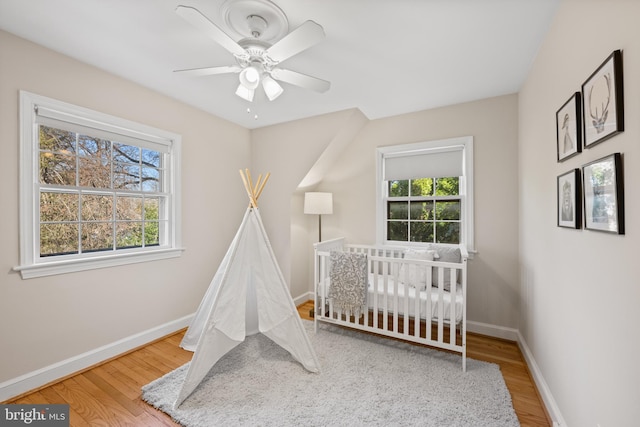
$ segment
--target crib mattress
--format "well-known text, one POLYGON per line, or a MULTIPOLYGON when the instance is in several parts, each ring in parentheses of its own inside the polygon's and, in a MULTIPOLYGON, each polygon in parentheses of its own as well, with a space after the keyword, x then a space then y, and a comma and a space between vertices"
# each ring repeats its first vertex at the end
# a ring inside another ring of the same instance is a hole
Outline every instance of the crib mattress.
MULTIPOLYGON (((403 283, 397 283, 397 289, 392 277, 387 276, 387 281, 380 275, 370 274, 368 281, 367 306, 380 312, 397 313, 401 315, 407 314, 412 317, 416 316, 417 310, 420 318, 425 319, 429 316, 432 320, 440 318, 440 290, 432 287, 429 295, 426 290, 418 290, 411 286, 407 286, 403 283), (420 300, 416 309, 416 297, 420 300), (429 311, 427 306, 428 298, 429 302, 429 311)), ((444 320, 451 321, 452 299, 455 305, 455 323, 461 322, 464 302, 461 284, 456 284, 454 293, 447 291, 442 291, 442 308, 444 320)), ((327 299, 330 286, 330 279, 328 278, 318 284, 318 295, 324 295, 327 299)))

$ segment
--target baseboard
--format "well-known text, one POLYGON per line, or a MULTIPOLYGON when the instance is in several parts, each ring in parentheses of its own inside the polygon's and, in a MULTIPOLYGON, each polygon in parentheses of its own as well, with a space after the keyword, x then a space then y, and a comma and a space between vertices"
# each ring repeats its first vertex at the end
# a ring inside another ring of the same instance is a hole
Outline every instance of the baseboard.
POLYGON ((508 340, 514 341, 518 341, 519 333, 517 329, 500 326, 479 322, 471 321, 467 321, 467 331, 475 333, 508 340))
POLYGON ((60 379, 127 352, 177 331, 189 325, 194 314, 181 318, 164 324, 95 349, 9 380, 0 384, 0 403, 60 379))
POLYGON ((302 304, 308 301, 313 300, 314 300, 314 292, 307 292, 295 298, 294 299, 295 306, 297 307, 302 304))
POLYGON ((527 364, 532 377, 541 396, 545 406, 553 423, 553 427, 563 427, 567 425, 561 414, 558 406, 534 358, 532 353, 522 335, 518 332, 518 337, 517 341, 527 364))

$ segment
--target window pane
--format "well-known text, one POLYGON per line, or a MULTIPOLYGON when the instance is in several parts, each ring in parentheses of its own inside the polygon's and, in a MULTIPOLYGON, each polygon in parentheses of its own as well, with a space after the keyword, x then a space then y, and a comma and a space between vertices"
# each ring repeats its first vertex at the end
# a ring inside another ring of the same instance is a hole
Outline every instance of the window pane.
POLYGON ((113 222, 97 222, 95 223, 83 223, 82 228, 82 252, 89 252, 111 250, 113 249, 113 222))
POLYGON ((411 241, 416 242, 434 242, 434 222, 410 222, 410 229, 411 241))
POLYGON ((85 187, 104 189, 111 189, 111 168, 109 163, 105 164, 104 159, 89 157, 79 157, 79 185, 85 187))
POLYGON ((160 163, 161 155, 158 151, 151 150, 143 148, 142 151, 142 161, 143 165, 157 168, 161 167, 160 163))
POLYGON ((389 188, 389 197, 405 197, 409 195, 408 187, 409 181, 407 180, 397 180, 388 182, 389 188))
POLYGON ((408 241, 408 221, 387 221, 387 240, 402 241, 408 241))
POLYGON ((113 145, 114 154, 113 156, 114 160, 118 162, 139 164, 140 160, 140 148, 135 146, 125 145, 120 143, 114 142, 113 145))
POLYGON ((75 152, 75 140, 76 134, 73 132, 66 131, 41 125, 39 128, 39 149, 66 154, 71 154, 75 152))
POLYGON ((388 202, 388 219, 408 219, 408 202, 388 202))
POLYGON ((433 219, 433 201, 424 201, 420 202, 412 201, 410 204, 410 219, 415 220, 429 220, 433 219))
POLYGON ((145 238, 144 242, 145 246, 155 246, 159 245, 159 223, 156 221, 145 221, 145 227, 144 234, 145 238))
POLYGON ((456 244, 460 243, 460 223, 456 222, 437 222, 436 225, 436 242, 441 243, 447 243, 456 244))
POLYGON ((141 174, 139 165, 116 163, 114 165, 114 189, 139 190, 140 176, 141 174))
POLYGON ((158 169, 146 167, 142 167, 142 191, 157 192, 161 191, 160 186, 160 172, 158 169))
POLYGON ((439 220, 460 220, 460 201, 436 201, 436 218, 439 220))
POLYGON ((144 205, 144 220, 159 220, 159 198, 145 198, 144 205))
POLYGON ((411 196, 417 197, 418 196, 433 196, 433 178, 421 178, 417 179, 411 180, 411 196))
POLYGON ((436 195, 440 196, 459 195, 459 177, 449 177, 447 178, 438 178, 436 181, 436 195))
POLYGON ((107 221, 113 219, 113 196, 109 195, 96 195, 82 194, 82 221, 107 221))
POLYGON ((116 245, 117 249, 137 247, 142 247, 142 222, 118 222, 116 225, 116 245))
POLYGON ((63 154, 55 154, 47 152, 40 152, 40 163, 39 172, 40 182, 44 184, 50 184, 76 186, 76 165, 75 156, 63 154))
POLYGON ((116 215, 116 220, 142 220, 142 197, 117 196, 116 215))
POLYGON ((78 221, 78 195, 76 194, 49 192, 40 192, 40 222, 78 221))
POLYGON ((95 159, 99 159, 102 163, 109 163, 111 156, 111 141, 105 140, 87 135, 80 134, 78 137, 78 152, 79 156, 95 159))
POLYGON ((78 253, 78 223, 67 223, 65 224, 41 224, 40 229, 40 257, 55 255, 72 254, 78 253))

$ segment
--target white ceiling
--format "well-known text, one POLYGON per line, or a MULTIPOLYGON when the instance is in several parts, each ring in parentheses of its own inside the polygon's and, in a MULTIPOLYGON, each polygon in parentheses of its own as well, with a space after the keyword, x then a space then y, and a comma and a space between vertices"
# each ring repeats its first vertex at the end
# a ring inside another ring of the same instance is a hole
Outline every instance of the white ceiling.
POLYGON ((282 63, 286 68, 331 81, 331 89, 321 94, 283 83, 285 93, 271 103, 263 96, 250 104, 235 95, 237 74, 193 77, 172 73, 178 69, 236 64, 233 56, 176 14, 173 9, 179 4, 196 7, 222 28, 226 28, 219 11, 226 0, 0 0, 0 28, 34 42, 130 80, 250 129, 351 108, 358 108, 370 119, 374 119, 517 92, 523 83, 560 0, 273 0, 287 15, 290 31, 309 19, 324 27, 327 39, 282 63))

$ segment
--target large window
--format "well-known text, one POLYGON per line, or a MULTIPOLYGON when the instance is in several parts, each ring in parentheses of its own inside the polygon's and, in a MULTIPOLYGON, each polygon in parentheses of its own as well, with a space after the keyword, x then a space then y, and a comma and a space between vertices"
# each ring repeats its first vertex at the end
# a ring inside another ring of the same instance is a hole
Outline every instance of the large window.
POLYGON ((465 137, 445 140, 385 147, 378 148, 378 196, 377 227, 378 241, 382 243, 420 245, 428 243, 465 244, 469 250, 473 250, 473 142, 471 137, 465 137))
POLYGON ((26 278, 170 257, 180 255, 179 200, 178 188, 180 149, 180 136, 25 92, 21 92, 21 265, 15 268, 26 278))

